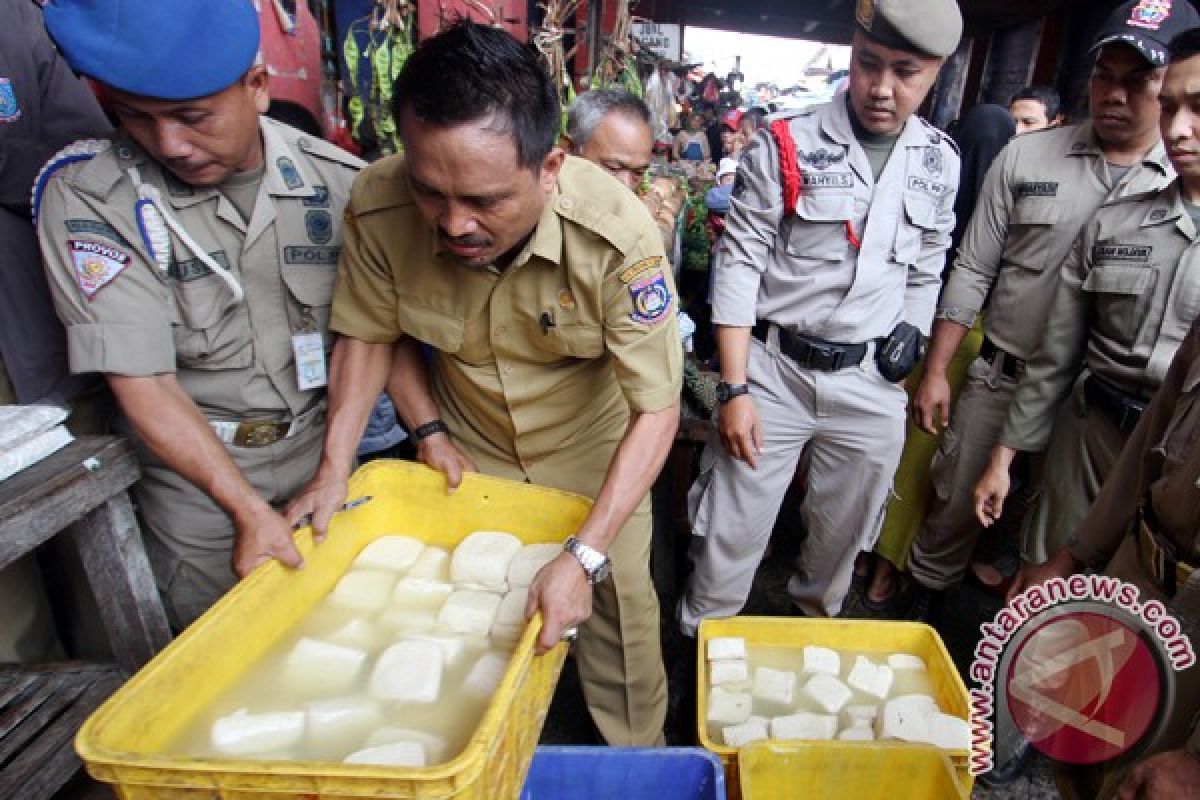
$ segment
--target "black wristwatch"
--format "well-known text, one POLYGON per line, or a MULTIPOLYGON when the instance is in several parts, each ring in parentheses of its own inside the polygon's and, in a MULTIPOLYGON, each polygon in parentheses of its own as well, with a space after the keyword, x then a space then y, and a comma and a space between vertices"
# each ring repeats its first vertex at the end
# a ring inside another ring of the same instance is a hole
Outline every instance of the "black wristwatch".
POLYGON ((723 381, 717 384, 715 392, 718 403, 724 405, 734 398, 749 393, 749 388, 747 383, 731 384, 723 381))
POLYGON ((449 435, 450 431, 443 419, 438 418, 418 426, 413 430, 412 437, 414 442, 419 442, 428 437, 438 433, 443 433, 449 435))

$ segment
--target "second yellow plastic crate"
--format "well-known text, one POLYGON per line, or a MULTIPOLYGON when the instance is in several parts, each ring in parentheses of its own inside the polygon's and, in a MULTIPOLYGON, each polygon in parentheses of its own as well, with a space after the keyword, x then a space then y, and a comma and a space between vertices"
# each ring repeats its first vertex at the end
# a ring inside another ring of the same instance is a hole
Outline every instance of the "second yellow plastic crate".
POLYGON ((271 562, 240 583, 110 698, 81 728, 75 745, 93 778, 110 783, 121 800, 348 800, 352 798, 456 798, 468 800, 517 797, 532 758, 566 652, 564 645, 539 658, 533 651, 540 623, 530 624, 517 646, 505 676, 463 753, 446 764, 421 769, 323 763, 194 758, 163 752, 190 720, 223 693, 331 589, 365 545, 382 535, 399 532, 450 549, 474 529, 509 530, 527 542, 556 542, 575 532, 589 511, 589 500, 569 493, 470 474, 452 496, 446 494, 443 476, 424 467, 403 462, 375 461, 357 471, 350 481, 349 498, 371 495, 370 503, 335 516, 327 539, 315 547, 307 528, 296 537, 307 566, 293 572, 271 562))
MULTIPOLYGON (((901 652, 917 655, 925 661, 939 708, 947 713, 968 719, 969 698, 966 688, 940 637, 934 629, 921 623, 879 620, 825 619, 745 616, 701 621, 698 631, 697 668, 697 722, 700 744, 720 756, 726 771, 727 786, 731 799, 739 796, 739 750, 715 742, 709 737, 706 723, 709 681, 706 654, 708 640, 715 637, 743 637, 748 646, 802 647, 806 645, 818 645, 845 651, 886 654, 901 652)), ((961 784, 968 792, 974 781, 968 770, 969 750, 945 751, 953 763, 961 784)), ((881 742, 874 746, 910 753, 928 748, 901 742, 881 742)), ((834 742, 834 753, 856 748, 854 743, 834 742)), ((857 793, 844 796, 858 798, 857 793)))

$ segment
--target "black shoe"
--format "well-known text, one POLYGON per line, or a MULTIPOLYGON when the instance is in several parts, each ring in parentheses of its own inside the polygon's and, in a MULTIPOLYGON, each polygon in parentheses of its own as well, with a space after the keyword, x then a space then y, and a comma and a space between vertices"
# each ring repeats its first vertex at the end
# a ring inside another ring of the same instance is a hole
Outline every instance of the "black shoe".
POLYGON ((688 637, 678 630, 678 626, 672 621, 664 632, 663 651, 664 664, 667 676, 667 710, 664 733, 667 744, 671 746, 691 746, 697 743, 697 732, 695 727, 697 696, 697 640, 693 637, 688 637))
POLYGON ((991 771, 976 776, 976 783, 988 789, 997 789, 1006 787, 1011 785, 1024 776, 1035 752, 1033 746, 1028 742, 1024 742, 1010 758, 1003 764, 994 766, 991 771))

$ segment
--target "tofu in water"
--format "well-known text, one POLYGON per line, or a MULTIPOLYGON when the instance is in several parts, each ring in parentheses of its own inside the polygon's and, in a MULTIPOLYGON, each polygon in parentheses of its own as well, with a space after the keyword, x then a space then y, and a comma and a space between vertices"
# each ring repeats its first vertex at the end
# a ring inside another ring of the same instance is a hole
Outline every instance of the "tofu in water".
POLYGON ((880 730, 881 738, 890 739, 899 739, 912 742, 928 742, 930 735, 930 718, 939 712, 934 699, 928 695, 910 694, 893 698, 884 704, 880 730))
POLYGON ((803 660, 802 673, 809 675, 821 673, 837 676, 841 673, 839 653, 832 649, 820 646, 809 645, 803 647, 803 660))
POLYGON ((468 535, 455 549, 451 558, 451 575, 454 583, 494 592, 503 592, 507 590, 507 577, 510 564, 522 547, 521 541, 513 534, 495 531, 477 531, 468 535))
POLYGON ((400 607, 391 607, 381 612, 377 619, 380 625, 385 628, 392 634, 392 638, 412 638, 418 635, 433 633, 439 620, 433 611, 400 607))
POLYGON ((764 717, 752 716, 745 722, 738 725, 723 726, 722 731, 722 737, 725 745, 729 747, 741 747, 753 741, 764 740, 769 738, 768 720, 764 717))
POLYGON ((878 715, 878 707, 873 705, 863 705, 849 705, 844 707, 843 711, 848 721, 848 725, 863 724, 873 724, 878 715))
POLYGON ((443 650, 438 644, 428 641, 406 640, 392 645, 379 656, 369 682, 369 691, 372 696, 382 700, 410 703, 431 703, 436 701, 440 693, 443 668, 443 650))
POLYGON ((718 686, 712 688, 708 698, 707 721, 719 725, 737 725, 746 721, 750 718, 752 710, 752 697, 750 693, 729 691, 718 686))
POLYGON ((707 640, 707 658, 711 661, 721 659, 746 659, 746 647, 744 637, 714 637, 707 640))
POLYGON ((852 696, 851 690, 836 677, 825 673, 819 673, 812 676, 805 685, 803 691, 806 696, 814 703, 829 714, 836 714, 848 703, 852 696))
POLYGON ((335 586, 329 597, 330 601, 337 605, 359 612, 372 612, 381 609, 388 604, 397 576, 391 572, 376 570, 353 570, 344 575, 335 586))
POLYGON ((923 659, 915 655, 903 653, 893 654, 888 656, 888 665, 894 670, 926 670, 926 665, 923 659))
POLYGON ((709 662, 710 684, 715 685, 742 684, 749 680, 749 669, 748 662, 744 659, 720 659, 709 662))
POLYGON ((361 764, 382 765, 402 767, 424 767, 427 763, 424 749, 419 742, 411 741, 403 741, 389 744, 365 748, 352 753, 344 759, 344 763, 351 764, 361 764))
POLYGON ((450 553, 441 547, 426 546, 421 552, 406 573, 409 578, 417 578, 446 583, 450 583, 451 579, 450 566, 450 553))
POLYGON ((754 698, 761 701, 785 705, 789 705, 793 702, 796 679, 796 674, 790 671, 778 670, 767 667, 755 667, 752 693, 754 698))
POLYGON ((563 552, 563 545, 555 543, 537 543, 523 546, 514 557, 508 568, 507 581, 511 589, 530 586, 535 575, 544 566, 563 552))
POLYGON ((845 741, 874 741, 875 737, 874 732, 870 724, 855 724, 843 729, 837 734, 837 739, 845 741))
POLYGON ((344 624, 328 634, 324 639, 329 642, 366 651, 371 650, 376 640, 376 632, 374 626, 363 618, 354 618, 344 624))
POLYGON ((968 750, 971 746, 971 737, 969 723, 961 718, 940 712, 936 712, 929 717, 927 742, 936 746, 946 749, 955 749, 968 750))
POLYGON ((373 731, 364 743, 365 747, 373 747, 401 742, 416 742, 422 745, 428 764, 435 764, 444 761, 448 755, 448 744, 445 738, 428 732, 418 730, 387 726, 373 731))
POLYGON ((509 657, 494 651, 488 651, 483 654, 467 674, 463 686, 464 690, 477 695, 490 696, 497 690, 501 683, 508 666, 509 657))
POLYGON ((413 537, 398 535, 388 535, 377 538, 366 546, 353 562, 352 566, 357 569, 367 569, 388 570, 400 573, 404 572, 410 568, 424 548, 424 544, 413 537))
POLYGON ((436 613, 454 590, 453 585, 444 582, 411 576, 400 579, 396 584, 390 599, 391 606, 400 608, 431 611, 436 613))
POLYGON ((890 666, 876 664, 866 657, 858 655, 847 679, 847 683, 853 688, 875 697, 881 700, 887 697, 893 683, 893 672, 890 666))
POLYGON ((438 625, 445 630, 460 634, 482 638, 487 636, 494 621, 501 602, 501 596, 490 592, 471 590, 457 590, 448 597, 439 612, 437 617, 438 625))
POLYGON ((249 755, 269 752, 292 746, 302 739, 305 727, 305 713, 301 711, 286 711, 251 714, 244 707, 214 721, 211 732, 211 741, 214 748, 221 753, 232 755, 249 755))
POLYGON ((378 727, 381 721, 380 704, 368 698, 359 696, 351 696, 309 702, 306 709, 308 737, 310 741, 325 739, 354 739, 359 740, 370 731, 378 727))
POLYGON ((774 717, 770 723, 770 733, 772 739, 833 739, 837 732, 837 718, 833 715, 816 714, 807 712, 800 712, 792 715, 774 717))
POLYGON ((299 640, 285 657, 281 681, 297 693, 312 694, 333 694, 346 692, 354 685, 367 658, 367 651, 306 637, 299 640))

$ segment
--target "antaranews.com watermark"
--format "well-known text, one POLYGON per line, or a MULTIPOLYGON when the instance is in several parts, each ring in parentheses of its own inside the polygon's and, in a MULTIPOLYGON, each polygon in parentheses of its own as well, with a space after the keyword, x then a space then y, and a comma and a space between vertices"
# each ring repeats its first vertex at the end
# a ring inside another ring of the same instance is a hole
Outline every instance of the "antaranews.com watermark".
POLYGON ((1006 699, 1008 715, 1028 739, 1041 742, 1039 749, 1074 763, 1092 763, 1126 752, 1140 740, 1151 725, 1159 702, 1164 660, 1172 671, 1181 671, 1197 663, 1193 647, 1180 624, 1157 599, 1142 602, 1139 588, 1112 576, 1079 574, 1051 580, 1022 592, 980 629, 982 636, 975 649, 969 677, 977 685, 970 690, 972 739, 970 773, 983 774, 993 768, 994 715, 998 708, 998 686, 1006 699), (1113 692, 1119 677, 1134 691, 1113 692), (1143 634, 1151 634, 1159 646, 1149 647, 1143 634), (1016 655, 1008 650, 1018 636, 1016 655), (1082 665, 1091 671, 1080 680, 1082 665), (1151 694, 1156 703, 1145 702, 1151 694))

